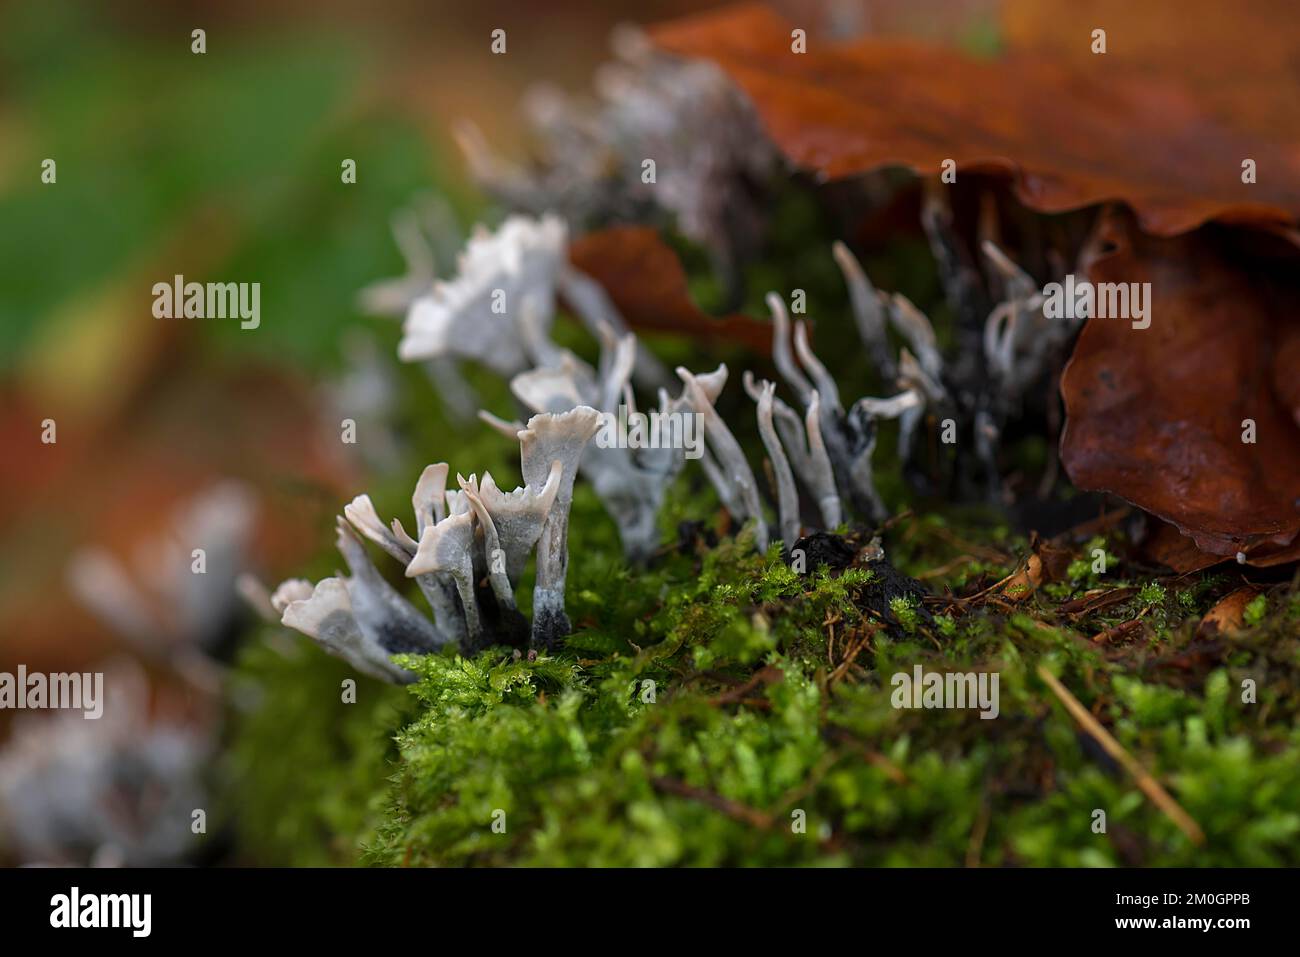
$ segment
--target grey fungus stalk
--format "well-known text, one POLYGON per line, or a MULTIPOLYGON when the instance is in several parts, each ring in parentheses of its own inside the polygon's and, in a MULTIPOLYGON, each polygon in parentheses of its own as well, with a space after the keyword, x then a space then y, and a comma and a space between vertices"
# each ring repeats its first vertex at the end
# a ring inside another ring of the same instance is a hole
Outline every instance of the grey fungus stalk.
POLYGON ((932 325, 924 314, 902 295, 886 295, 873 288, 853 253, 843 243, 836 243, 831 251, 850 291, 850 302, 860 336, 884 383, 899 391, 889 399, 866 397, 854 403, 847 413, 832 417, 831 427, 839 423, 840 442, 828 443, 838 472, 843 472, 853 506, 878 522, 887 517, 888 511, 876 490, 871 461, 875 447, 879 419, 900 418, 899 456, 906 460, 926 407, 946 401, 947 395, 942 383, 943 363, 932 325), (901 347, 897 361, 889 354, 885 324, 892 326, 911 348, 901 347))
POLYGON ((849 291, 851 307, 860 339, 866 347, 870 358, 885 382, 892 383, 897 375, 894 359, 890 353, 886 330, 885 309, 880 294, 871 284, 860 264, 844 243, 837 241, 832 245, 832 254, 843 275, 849 291))
POLYGON ((808 449, 805 470, 807 483, 816 498, 826 529, 836 529, 843 520, 841 500, 837 490, 831 462, 822 437, 819 402, 815 394, 810 401, 804 424, 808 440, 808 449))
POLYGON ((813 391, 812 385, 795 362, 791 352, 791 322, 784 300, 774 292, 769 292, 765 300, 771 313, 773 322, 773 344, 772 349, 773 359, 780 374, 801 402, 806 403, 813 391))
MULTIPOLYGON (((557 281, 559 291, 588 332, 602 344, 610 334, 620 339, 630 334, 624 320, 602 286, 590 277, 568 264, 563 264, 560 269, 557 281)), ((631 375, 638 385, 647 388, 659 387, 670 378, 662 363, 644 345, 636 343, 636 355, 631 375)))
POLYGON ((1064 318, 1048 321, 1043 314, 1044 296, 1034 280, 993 242, 986 240, 981 248, 993 272, 1000 280, 1006 298, 994 307, 986 320, 983 339, 985 360, 991 377, 997 385, 1004 402, 1011 404, 1047 372, 1057 353, 1065 347, 1081 323, 1079 318, 1064 318))
MULTIPOLYGON (((836 529, 843 520, 842 507, 829 457, 821 434, 820 401, 816 393, 812 393, 805 416, 801 418, 795 411, 775 396, 775 386, 772 385, 771 413, 776 433, 792 466, 794 474, 812 494, 825 529, 836 529)), ((771 383, 758 384, 749 370, 743 374, 744 389, 757 404, 761 402, 764 389, 771 383)), ((760 408, 760 428, 763 413, 760 408)))
MULTIPOLYGON (((773 293, 766 298, 773 315, 773 354, 780 374, 795 394, 800 412, 773 395, 762 403, 762 389, 747 379, 745 388, 762 407, 764 441, 777 479, 776 497, 781 537, 789 548, 800 529, 797 480, 811 495, 821 526, 832 530, 844 521, 846 507, 875 522, 889 514, 874 487, 871 463, 879 417, 903 417, 903 443, 909 442, 927 402, 942 401, 941 362, 928 320, 901 297, 887 299, 870 287, 863 272, 845 246, 835 250, 859 312, 859 330, 869 330, 883 349, 885 324, 889 322, 924 359, 918 362, 906 348, 891 369, 902 392, 890 399, 862 399, 846 412, 836 382, 811 346, 806 322, 792 323, 784 302, 773 293)), ((554 280, 600 345, 596 368, 549 340, 549 323, 536 320, 537 307, 528 299, 518 334, 533 365, 510 378, 511 391, 525 408, 537 413, 563 413, 586 406, 598 413, 602 430, 619 415, 636 411, 632 380, 646 355, 598 284, 563 266, 554 280)), ((627 558, 634 562, 647 561, 657 546, 657 518, 669 485, 686 463, 682 449, 628 448, 604 440, 587 445, 581 456, 582 469, 619 530, 627 558)), ((728 379, 725 365, 700 376, 679 368, 684 389, 675 400, 659 388, 659 415, 693 415, 702 423, 703 439, 696 456, 723 504, 741 523, 754 522, 756 544, 765 549, 768 533, 757 482, 738 442, 714 406, 728 379)), ((521 425, 482 411, 479 416, 503 435, 519 435, 521 425)), ((548 616, 557 596, 550 593, 538 609, 548 616)), ((534 622, 535 637, 550 630, 534 622)))
POLYGON ((454 585, 465 621, 468 650, 479 650, 484 644, 484 632, 475 591, 473 549, 475 534, 473 511, 464 511, 447 517, 425 529, 421 536, 417 552, 406 568, 406 575, 412 578, 428 574, 446 576, 454 585))
MULTIPOLYGON (((411 537, 398 519, 393 519, 390 528, 383 525, 368 495, 360 495, 344 508, 344 515, 357 531, 378 545, 391 556, 404 565, 409 563, 418 550, 418 540, 411 537)), ((417 576, 417 583, 433 611, 437 629, 450 640, 461 641, 466 637, 466 624, 457 601, 454 583, 447 576, 427 573, 417 576)), ((441 463, 426 468, 418 481, 412 500, 417 536, 422 535, 426 527, 445 515, 443 502, 448 467, 441 463)))
POLYGON ((283 582, 270 599, 283 624, 305 634, 364 673, 399 684, 415 677, 391 660, 399 653, 428 654, 452 643, 468 654, 496 644, 524 644, 529 640, 530 625, 519 610, 514 593, 534 545, 539 548, 534 609, 541 614, 531 627, 534 647, 553 648, 570 629, 564 607, 568 513, 574 479, 584 447, 596 428, 596 412, 584 406, 562 414, 544 413, 530 419, 527 428, 517 431, 526 486, 505 493, 490 474, 457 478, 459 490, 446 489, 449 467, 441 462, 423 470, 412 498, 418 539, 409 535, 397 519, 385 526, 367 495, 356 496, 338 520, 338 546, 352 574, 326 579, 315 585, 300 579, 283 582), (361 534, 403 564, 407 576, 416 580, 434 611, 436 623, 432 623, 388 583, 370 561, 361 534))
MULTIPOLYGON (((449 203, 438 195, 424 195, 393 215, 390 231, 406 265, 405 275, 372 283, 358 293, 357 306, 365 314, 401 320, 416 301, 432 292, 437 284, 437 261, 453 261, 455 249, 460 246, 461 233, 449 203)), ((462 422, 471 418, 478 402, 473 390, 464 378, 455 357, 440 354, 428 358, 423 364, 427 377, 438 393, 451 418, 462 422)))
POLYGON ((150 684, 144 668, 128 658, 118 657, 106 663, 98 719, 87 720, 80 710, 55 710, 48 714, 17 716, 0 745, 0 829, 8 861, 29 866, 153 867, 193 865, 192 809, 211 806, 211 770, 220 734, 190 690, 150 684))
POLYGON ((599 414, 589 406, 579 406, 567 412, 538 414, 529 419, 526 428, 520 433, 522 477, 527 485, 540 488, 550 479, 553 463, 560 462, 561 470, 554 501, 543 525, 537 548, 537 570, 534 597, 532 639, 535 647, 551 650, 572 629, 563 604, 568 562, 568 525, 574 483, 583 451, 599 427, 599 414))
POLYGON ((726 491, 718 489, 722 497, 735 503, 740 510, 736 517, 742 522, 755 521, 755 541, 759 551, 766 552, 768 544, 768 533, 762 511, 755 477, 738 442, 714 407, 714 403, 727 378, 727 369, 724 363, 708 377, 695 375, 683 367, 676 369, 685 386, 685 395, 695 412, 703 416, 705 436, 719 467, 718 478, 726 487, 726 491))
MULTIPOLYGON (((610 428, 637 407, 631 381, 644 353, 633 334, 617 332, 615 326, 598 317, 595 326, 601 353, 595 370, 571 352, 546 341, 533 349, 538 365, 511 378, 511 391, 523 406, 535 412, 564 412, 586 405, 600 413, 602 430, 610 428)), ((657 545, 657 518, 669 485, 684 465, 684 451, 679 448, 632 448, 616 441, 598 441, 587 446, 582 456, 582 471, 617 526, 626 556, 635 564, 648 560, 657 545)), ((485 412, 480 415, 504 435, 518 427, 485 412)), ((661 394, 661 413, 668 410, 666 396, 661 394)))
MULTIPOLYGON (((410 303, 399 353, 411 361, 477 361, 506 378, 521 408, 532 415, 526 423, 480 411, 480 419, 520 444, 524 488, 504 494, 489 475, 459 479, 459 490, 446 490, 448 468, 440 464, 424 470, 413 498, 417 526, 413 537, 396 521, 386 527, 367 496, 358 496, 344 511, 352 527, 405 565, 434 610, 436 624, 422 628, 378 585, 351 530, 340 542, 354 574, 317 603, 339 618, 330 640, 373 670, 381 629, 418 644, 454 641, 471 651, 499 642, 518 643, 524 624, 513 595, 531 550, 538 554, 530 643, 551 650, 571 628, 564 606, 570 514, 575 477, 581 469, 617 527, 629 562, 648 562, 658 549, 658 517, 669 487, 689 459, 696 457, 722 503, 741 525, 753 524, 755 545, 765 552, 770 532, 756 475, 716 405, 729 377, 726 365, 700 375, 680 366, 681 393, 670 398, 662 367, 629 330, 605 289, 566 262, 569 217, 541 208, 537 217, 511 215, 496 232, 477 228, 449 281, 431 282, 431 262, 417 250, 408 256, 410 281, 380 288, 388 306, 424 282, 432 285, 410 303), (660 421, 686 417, 699 427, 697 444, 637 443, 607 430, 639 416, 635 386, 657 391, 660 421), (594 367, 552 340, 551 329, 561 300, 596 341, 600 356, 594 367)), ((998 394, 961 387, 969 360, 948 369, 929 318, 903 295, 878 291, 848 247, 837 241, 830 250, 846 282, 856 330, 887 391, 846 404, 839 385, 814 350, 807 321, 793 321, 782 297, 769 292, 775 366, 793 401, 787 406, 774 384, 743 375, 744 389, 755 403, 783 548, 792 551, 808 523, 827 531, 840 527, 848 516, 878 524, 890 514, 875 487, 872 462, 880 420, 899 419, 899 456, 908 467, 924 424, 960 414, 989 475, 995 475, 999 426, 1072 329, 1043 330, 1042 297, 1030 276, 988 240, 981 247, 993 287, 1006 295, 981 322, 980 357, 998 394)), ((949 294, 963 293, 979 279, 952 234, 945 210, 932 199, 925 208, 925 223, 949 294)), ((619 109, 641 109, 637 70, 659 70, 641 49, 610 92, 619 109)), ((479 173, 502 182, 506 167, 491 169, 485 146, 471 136, 468 141, 479 173)), ((549 119, 569 131, 575 115, 567 104, 551 99, 549 119)), ((508 175, 527 182, 530 174, 516 169, 508 175)), ((973 299, 962 302, 968 320, 973 299)))
POLYGON ((284 605, 282 623, 310 637, 330 653, 345 660, 360 672, 382 680, 397 683, 407 683, 411 678, 409 673, 372 653, 352 612, 351 601, 345 582, 341 578, 333 577, 318 581, 307 597, 297 599, 284 605))
MULTIPOLYGON (((929 320, 902 295, 877 294, 847 247, 837 244, 833 252, 849 287, 851 303, 861 339, 884 382, 915 394, 914 404, 901 413, 899 450, 905 474, 915 485, 928 486, 923 470, 914 462, 915 436, 927 416, 941 423, 949 422, 970 439, 956 450, 955 478, 967 480, 976 472, 960 463, 980 464, 989 498, 997 502, 1003 495, 997 454, 1003 423, 1022 412, 1030 396, 1056 393, 1051 379, 1081 322, 1045 318, 1044 298, 1037 282, 988 237, 997 235, 995 206, 981 208, 979 263, 955 228, 947 190, 928 183, 920 216, 954 320, 953 331, 958 351, 947 364, 938 349, 929 320), (908 343, 896 364, 888 353, 882 315, 908 343)), ((1056 470, 1049 467, 1044 479, 1052 480, 1056 470)))
POLYGON ((380 576, 354 533, 341 518, 338 524, 337 544, 353 575, 327 578, 314 585, 301 579, 282 583, 272 597, 272 605, 282 614, 282 623, 311 637, 331 653, 348 661, 358 670, 382 680, 405 683, 414 677, 391 662, 392 654, 409 652, 428 653, 446 643, 434 627, 380 576))
POLYGON ((426 467, 418 480, 412 496, 412 505, 417 525, 417 537, 422 535, 426 527, 445 518, 445 507, 444 500, 449 467, 446 463, 436 463, 426 467))
POLYGON ((773 403, 775 384, 766 381, 761 384, 759 397, 757 401, 757 412, 760 435, 771 461, 777 487, 779 522, 782 540, 787 552, 792 549, 799 537, 800 527, 798 499, 792 470, 773 425, 773 403))
POLYGON ((357 305, 360 311, 369 315, 399 318, 405 314, 412 302, 432 289, 437 280, 437 261, 444 257, 451 259, 450 246, 459 245, 460 235, 450 205, 445 199, 435 194, 424 194, 394 213, 390 221, 390 231, 405 265, 403 276, 372 282, 357 294, 357 305))
MULTIPOLYGON (((818 500, 827 527, 836 527, 842 502, 870 521, 882 521, 888 513, 874 486, 869 465, 875 442, 875 419, 858 404, 846 414, 836 382, 811 348, 805 322, 792 326, 783 300, 772 292, 766 299, 773 316, 773 356, 779 372, 804 407, 808 446, 806 455, 796 413, 775 408, 787 448, 799 467, 800 475, 818 500), (836 491, 832 494, 825 480, 829 471, 836 491)), ((835 256, 850 279, 851 298, 856 302, 871 301, 874 294, 847 248, 839 247, 835 256)), ((860 317, 859 328, 882 333, 880 311, 871 310, 860 317)))
POLYGON ((546 481, 540 490, 530 485, 508 492, 500 490, 490 473, 484 474, 476 496, 494 526, 504 562, 504 572, 512 589, 517 586, 528 557, 540 537, 546 521, 558 495, 562 479, 563 463, 558 460, 552 462, 546 481))
POLYGON ((943 389, 941 385, 944 365, 942 357, 939 352, 934 331, 929 319, 901 293, 894 293, 890 299, 888 314, 894 327, 909 343, 921 369, 933 386, 937 394, 942 395, 943 389))

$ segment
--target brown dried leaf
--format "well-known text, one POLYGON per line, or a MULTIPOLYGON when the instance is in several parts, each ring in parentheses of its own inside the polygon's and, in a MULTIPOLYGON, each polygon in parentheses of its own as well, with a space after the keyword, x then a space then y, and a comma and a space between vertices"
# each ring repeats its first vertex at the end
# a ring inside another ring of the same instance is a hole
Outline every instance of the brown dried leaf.
POLYGON ((1148 533, 1142 544, 1142 550, 1146 558, 1166 566, 1179 574, 1184 574, 1204 569, 1226 560, 1228 556, 1211 554, 1200 550, 1193 539, 1183 534, 1172 524, 1153 519, 1156 527, 1148 533))
POLYGON ((1254 586, 1246 585, 1236 589, 1220 600, 1209 610, 1197 628, 1197 637, 1212 637, 1217 634, 1240 630, 1243 626, 1246 606, 1260 593, 1260 589, 1254 586))
POLYGON ((1300 6, 1290 0, 1255 0, 1227 5, 1220 0, 1170 0, 1136 3, 1131 0, 1005 0, 1001 13, 1004 37, 1010 48, 1068 62, 1082 70, 1130 71, 1142 80, 1157 77, 1189 89, 1213 114, 1228 124, 1274 139, 1286 138, 1293 142, 1300 136, 1300 99, 1293 94, 1300 81, 1300 6), (1107 30, 1107 53, 1103 56, 1092 53, 1092 30, 1099 28, 1107 30))
POLYGON ((1113 492, 1174 525, 1210 555, 1259 557, 1261 564, 1281 562, 1300 531, 1300 428, 1276 397, 1273 384, 1280 374, 1293 377, 1298 370, 1275 371, 1280 334, 1293 323, 1294 294, 1281 297, 1265 276, 1254 275, 1225 258, 1223 244, 1205 231, 1172 239, 1144 236, 1126 214, 1108 210, 1099 220, 1082 265, 1092 283, 1151 282, 1150 328, 1136 330, 1128 320, 1094 318, 1084 327, 1061 381, 1068 421, 1061 442, 1061 458, 1073 482, 1082 489, 1113 492), (1243 420, 1255 420, 1257 442, 1243 442, 1243 420))
POLYGON ((1040 212, 1060 212, 1116 199, 1130 204, 1146 232, 1173 236, 1214 218, 1282 229, 1293 225, 1300 210, 1300 152, 1290 143, 1278 143, 1234 129, 1178 87, 1097 68, 1086 70, 1057 60, 1021 57, 995 62, 973 60, 946 49, 868 38, 838 45, 812 37, 806 53, 791 52, 791 25, 762 5, 742 5, 667 24, 653 31, 654 40, 673 53, 716 61, 753 100, 767 132, 790 160, 827 178, 841 178, 896 164, 936 177, 945 159, 954 159, 959 170, 999 172, 1012 178, 1019 201, 1040 212), (1271 174, 1250 185, 1241 182, 1241 162, 1247 156, 1271 174))
POLYGON ((683 334, 692 338, 739 345, 761 355, 771 354, 771 326, 740 313, 717 319, 704 311, 691 298, 685 272, 677 256, 651 227, 619 226, 584 235, 571 243, 569 253, 574 266, 598 282, 605 290, 630 326, 636 331, 683 334))
POLYGON ((1030 553, 1024 567, 1009 578, 1000 590, 1003 597, 1013 601, 1021 601, 1027 598, 1041 586, 1064 578, 1071 560, 1071 552, 1042 540, 1035 533, 1030 540, 1030 553))

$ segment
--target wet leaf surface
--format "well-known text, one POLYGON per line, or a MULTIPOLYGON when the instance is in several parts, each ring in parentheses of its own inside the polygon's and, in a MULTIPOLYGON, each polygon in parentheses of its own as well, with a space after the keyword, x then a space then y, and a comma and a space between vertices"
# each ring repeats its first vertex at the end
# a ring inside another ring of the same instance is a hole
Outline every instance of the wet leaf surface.
POLYGON ((1113 492, 1174 525, 1203 552, 1227 557, 1244 550, 1251 563, 1274 564, 1286 558, 1300 530, 1300 430, 1276 384, 1293 381, 1299 369, 1280 365, 1290 353, 1278 345, 1294 342, 1296 295, 1269 275, 1255 274, 1231 257, 1231 237, 1204 231, 1172 239, 1144 236, 1129 216, 1109 210, 1101 218, 1081 264, 1092 283, 1151 282, 1151 327, 1137 330, 1128 320, 1093 318, 1083 330, 1061 380, 1068 418, 1061 445, 1062 461, 1075 484, 1084 489, 1113 492), (1247 420, 1254 421, 1255 442, 1244 441, 1247 420))
POLYGON ((1300 100, 1293 94, 1300 82, 1300 7, 1289 0, 1251 0, 1247 3, 1225 4, 1216 0, 1159 0, 1137 4, 1127 0, 1007 0, 1001 11, 1002 34, 1009 48, 1068 62, 1083 70, 1127 71, 1139 80, 1155 77, 1191 90, 1199 102, 1227 124, 1273 139, 1295 141, 1300 134, 1300 100), (1092 31, 1104 27, 1108 44, 1105 56, 1092 53, 1092 31))
POLYGON ((1085 69, 1062 60, 1021 56, 995 61, 974 60, 949 49, 867 38, 839 44, 813 37, 805 54, 791 52, 791 24, 761 5, 743 5, 668 24, 652 34, 662 48, 681 55, 709 59, 721 66, 754 102, 767 132, 792 162, 832 180, 890 166, 904 166, 924 175, 938 175, 944 159, 952 158, 960 171, 997 171, 1012 178, 1019 201, 1039 212, 1060 212, 1112 200, 1128 202, 1145 231, 1172 236, 1214 219, 1281 227, 1293 225, 1300 210, 1300 155, 1293 146, 1236 129, 1181 87, 1119 71, 1085 69), (1240 182, 1244 156, 1271 172, 1253 185, 1240 182))
POLYGON ((570 258, 575 267, 601 284, 633 330, 639 333, 674 333, 705 341, 733 343, 762 355, 770 354, 771 345, 770 324, 739 314, 714 318, 697 305, 689 292, 686 273, 675 252, 664 243, 655 228, 624 226, 604 229, 581 237, 570 244, 570 258))
POLYGON ((1212 637, 1222 632, 1231 632, 1241 630, 1245 621, 1246 608, 1261 591, 1258 587, 1247 585, 1235 589, 1216 603, 1204 616, 1197 630, 1197 637, 1212 637))

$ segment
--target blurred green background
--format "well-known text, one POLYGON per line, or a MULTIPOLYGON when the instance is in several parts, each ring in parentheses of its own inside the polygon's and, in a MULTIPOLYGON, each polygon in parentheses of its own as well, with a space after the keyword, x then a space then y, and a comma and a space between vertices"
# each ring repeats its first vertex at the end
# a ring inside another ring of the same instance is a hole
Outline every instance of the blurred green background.
MULTIPOLYGON (((350 334, 372 339, 385 362, 393 358, 399 324, 359 314, 356 293, 373 280, 400 275, 404 266, 388 228, 394 212, 422 193, 443 197, 462 228, 490 212, 468 184, 447 132, 457 119, 471 117, 505 150, 521 145, 518 98, 537 79, 581 89, 607 54, 608 31, 621 20, 654 20, 708 3, 548 3, 544 18, 529 3, 303 2, 100 3, 69 0, 18 0, 0 6, 0 437, 6 449, 0 469, 0 666, 52 667, 96 657, 113 639, 70 598, 64 580, 69 554, 88 541, 126 552, 164 522, 168 508, 218 476, 242 477, 262 495, 273 520, 259 525, 258 562, 269 581, 313 553, 339 499, 365 486, 366 462, 322 438, 320 386, 346 371, 341 347, 350 334), (152 285, 180 273, 186 280, 261 283, 261 327, 242 331, 234 320, 160 320, 152 317, 152 285), (489 35, 499 25, 509 32, 509 56, 490 55, 489 35), (40 444, 41 422, 57 421, 58 445, 40 444), (356 184, 340 181, 344 159, 356 161, 356 184), (195 28, 206 31, 206 54, 190 51, 195 28), (40 180, 46 158, 56 162, 56 182, 40 180)), ((420 431, 445 429, 428 385, 413 392, 426 406, 420 431)))

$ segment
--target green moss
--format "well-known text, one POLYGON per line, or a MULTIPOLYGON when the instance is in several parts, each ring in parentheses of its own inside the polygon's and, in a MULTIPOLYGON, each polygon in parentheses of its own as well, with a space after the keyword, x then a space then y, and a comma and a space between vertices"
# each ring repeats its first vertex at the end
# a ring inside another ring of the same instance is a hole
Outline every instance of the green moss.
POLYGON ((919 619, 915 606, 907 597, 901 596, 891 599, 890 604, 891 611, 904 631, 909 635, 914 634, 919 624, 919 619))
POLYGON ((231 746, 227 753, 222 811, 234 828, 242 859, 250 863, 289 866, 319 866, 355 862, 360 844, 384 816, 384 782, 398 756, 392 735, 417 710, 405 690, 367 679, 306 641, 269 627, 249 640, 239 661, 231 693, 234 715, 231 746), (344 681, 356 682, 355 703, 344 703, 344 681))
POLYGON ((1159 603, 1170 619, 1163 633, 1104 648, 1083 638, 1093 625, 1051 621, 1053 601, 1041 594, 1014 613, 993 604, 927 621, 910 602, 890 608, 903 627, 890 629, 865 604, 870 572, 795 574, 776 557, 725 539, 718 547, 667 554, 650 570, 633 575, 606 551, 575 551, 569 588, 578 629, 564 653, 531 661, 503 648, 469 659, 453 655, 405 660, 420 679, 406 690, 364 684, 359 705, 336 705, 343 669, 307 648, 292 662, 265 646, 246 656, 241 669, 277 692, 242 721, 236 737, 243 775, 241 831, 251 852, 274 862, 362 861, 380 865, 749 865, 772 864, 961 865, 1300 864, 1300 733, 1293 729, 1300 700, 1300 644, 1289 625, 1293 590, 1244 635, 1228 638, 1207 658, 1194 637, 1194 622, 1224 587, 1145 582, 1124 613, 1159 603), (1034 672, 1044 663, 1199 823, 1208 841, 1198 849, 1086 737, 1034 672), (974 711, 894 709, 889 678, 919 665, 926 671, 991 671, 1000 675, 1000 716, 986 722, 974 711), (1257 702, 1242 701, 1246 678, 1257 682, 1257 702), (1107 814, 1107 832, 1091 830, 1096 809, 1107 814))
POLYGON ((1252 626, 1258 626, 1264 619, 1267 611, 1268 603, 1266 594, 1260 594, 1251 600, 1247 605, 1244 611, 1244 620, 1247 625, 1252 626))
MULTIPOLYGON (((798 573, 717 524, 718 500, 696 469, 682 475, 660 518, 665 547, 646 570, 623 563, 614 527, 584 483, 574 491, 567 606, 576 629, 560 655, 529 660, 507 649, 406 660, 420 679, 406 690, 360 683, 358 705, 336 705, 345 668, 306 646, 292 661, 259 646, 240 662, 239 676, 262 691, 264 705, 235 724, 236 806, 243 858, 259 862, 364 863, 376 865, 1111 865, 1300 864, 1300 637, 1300 589, 1281 585, 1249 607, 1248 631, 1199 640, 1196 620, 1239 582, 1220 572, 1157 580, 1119 558, 1134 553, 1127 543, 1098 536, 1077 548, 1064 578, 1012 599, 992 587, 1021 566, 1029 544, 992 509, 908 501, 894 456, 895 425, 882 427, 874 466, 887 504, 917 510, 885 534, 892 565, 930 587, 934 601, 879 600, 870 570, 798 573), (891 679, 920 665, 924 672, 993 672, 999 677, 999 717, 983 721, 975 710, 894 708, 891 679), (1037 673, 1049 669, 1199 824, 1207 841, 1196 847, 1077 724, 1037 673), (1063 602, 1131 588, 1095 612, 1060 611, 1063 602), (985 593, 983 601, 947 603, 936 596, 985 593), (1098 642, 1092 638, 1136 620, 1133 630, 1098 642), (1097 809, 1106 811, 1106 833, 1092 830, 1097 809)), ((827 232, 806 194, 794 187, 774 201, 773 247, 746 274, 749 312, 760 315, 765 291, 804 288, 821 353, 844 358, 834 371, 862 394, 881 394, 848 318, 847 294, 824 245, 808 239, 827 232)), ((516 471, 514 449, 488 432, 452 437, 413 377, 405 419, 417 463, 449 459, 455 468, 516 471)), ((942 316, 934 264, 920 239, 898 242, 865 265, 881 289, 904 289, 931 315, 942 316)), ((662 358, 703 368, 728 355, 725 347, 677 340, 654 343, 662 358)), ((741 442, 757 449, 751 403, 730 388, 719 403, 741 442)), ((708 306, 721 300, 700 251, 678 243, 697 292, 708 306)), ((416 464, 373 491, 382 511, 400 512, 416 464)), ((489 408, 511 409, 504 385, 475 379, 489 408)), ((1007 452, 1029 470, 1044 457, 1042 440, 1007 452)))
POLYGON ((1140 588, 1138 595, 1138 600, 1141 604, 1149 606, 1161 604, 1165 601, 1166 595, 1164 587, 1159 582, 1148 582, 1140 588))

